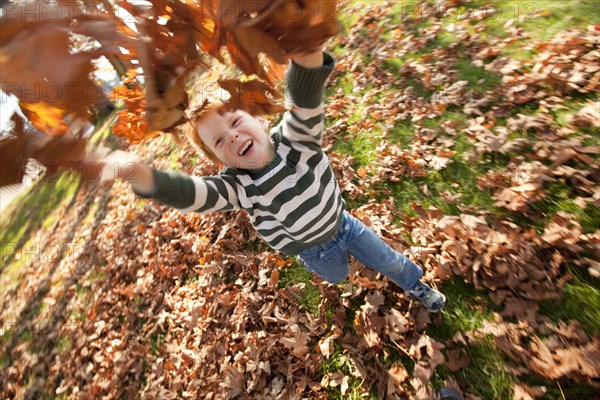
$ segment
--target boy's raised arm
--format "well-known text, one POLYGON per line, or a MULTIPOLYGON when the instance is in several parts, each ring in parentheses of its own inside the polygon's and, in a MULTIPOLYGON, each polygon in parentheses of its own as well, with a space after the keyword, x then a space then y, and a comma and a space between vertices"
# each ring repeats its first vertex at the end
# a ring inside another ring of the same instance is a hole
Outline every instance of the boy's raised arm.
POLYGON ((222 176, 204 177, 195 177, 173 171, 163 171, 152 168, 141 160, 137 155, 127 152, 118 150, 110 152, 108 148, 100 148, 89 154, 83 162, 82 171, 85 179, 98 180, 101 184, 108 185, 112 184, 115 180, 120 179, 129 183, 136 194, 144 198, 150 198, 184 212, 194 211, 203 213, 217 211, 240 209, 234 182, 222 176))
POLYGON ((320 47, 312 53, 297 54, 292 57, 290 65, 286 73, 287 100, 296 106, 302 108, 314 109, 322 103, 325 82, 333 69, 335 63, 331 55, 324 52, 320 47))

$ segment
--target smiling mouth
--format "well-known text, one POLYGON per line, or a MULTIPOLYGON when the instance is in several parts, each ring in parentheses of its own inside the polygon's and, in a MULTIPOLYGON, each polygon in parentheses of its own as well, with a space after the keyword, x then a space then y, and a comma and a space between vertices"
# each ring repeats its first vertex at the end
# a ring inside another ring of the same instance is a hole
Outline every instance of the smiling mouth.
POLYGON ((239 150, 238 153, 239 156, 243 156, 251 149, 253 145, 253 141, 251 140, 249 140, 245 142, 239 150))

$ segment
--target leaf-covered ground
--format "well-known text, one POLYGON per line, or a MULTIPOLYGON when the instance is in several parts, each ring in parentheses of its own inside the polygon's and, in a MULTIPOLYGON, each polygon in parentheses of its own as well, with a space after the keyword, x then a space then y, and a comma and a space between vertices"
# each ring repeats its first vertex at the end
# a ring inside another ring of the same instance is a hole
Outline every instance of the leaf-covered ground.
MULTIPOLYGON (((431 398, 432 389, 448 384, 458 389, 469 399, 593 399, 600 388, 600 205, 599 116, 600 66, 598 1, 468 3, 456 0, 432 2, 347 2, 342 10, 345 32, 329 44, 339 63, 329 83, 326 145, 350 208, 393 246, 423 264, 426 280, 449 295, 444 311, 433 316, 384 279, 354 263, 347 283, 328 285, 264 245, 242 213, 187 215, 136 197, 124 183, 105 190, 66 173, 36 185, 2 215, 2 245, 0 333, 0 389, 3 398, 59 399, 132 398, 380 399, 431 398)), ((197 155, 190 146, 175 144, 166 136, 129 148, 160 168, 178 169, 197 175, 215 173, 217 168, 197 155)), ((119 148, 127 145, 101 130, 96 138, 119 148)))

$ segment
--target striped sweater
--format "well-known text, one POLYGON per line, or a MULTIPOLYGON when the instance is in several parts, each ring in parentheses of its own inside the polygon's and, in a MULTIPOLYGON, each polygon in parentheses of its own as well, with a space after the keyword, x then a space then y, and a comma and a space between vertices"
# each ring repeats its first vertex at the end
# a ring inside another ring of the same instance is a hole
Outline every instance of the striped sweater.
POLYGON ((334 66, 333 58, 325 52, 323 66, 316 69, 305 69, 292 62, 286 76, 289 100, 293 103, 292 109, 284 114, 282 121, 270 133, 277 154, 272 162, 260 170, 254 171, 226 168, 216 176, 204 177, 190 176, 171 171, 167 172, 154 170, 156 186, 154 192, 149 195, 138 194, 174 207, 183 212, 197 212, 204 213, 242 209, 247 212, 255 229, 272 247, 288 255, 295 255, 306 249, 324 243, 337 233, 345 205, 336 179, 321 145, 324 126, 323 108, 323 87, 334 66))

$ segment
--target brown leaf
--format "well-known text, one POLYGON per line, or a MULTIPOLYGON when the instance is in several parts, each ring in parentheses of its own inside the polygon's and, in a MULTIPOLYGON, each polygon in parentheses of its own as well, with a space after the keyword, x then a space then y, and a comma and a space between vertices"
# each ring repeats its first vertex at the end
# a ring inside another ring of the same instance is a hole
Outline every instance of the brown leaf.
POLYGON ((579 253, 583 251, 583 248, 578 244, 581 242, 582 228, 576 219, 571 215, 560 211, 553 219, 552 223, 548 224, 544 231, 542 239, 553 246, 565 248, 574 253, 579 253))
POLYGON ((494 132, 487 130, 477 136, 477 141, 476 146, 479 153, 482 154, 485 152, 498 152, 504 154, 517 151, 528 143, 528 140, 522 138, 509 140, 510 131, 504 127, 497 127, 494 132))
POLYGON ((278 113, 285 111, 283 107, 273 103, 271 98, 280 98, 279 94, 263 82, 255 80, 243 82, 227 79, 217 81, 224 90, 230 93, 230 97, 224 105, 225 109, 241 109, 245 110, 252 115, 278 113))
POLYGON ((513 396, 514 400, 533 400, 538 397, 542 396, 547 390, 540 388, 535 389, 528 386, 529 385, 515 383, 513 387, 513 396))
POLYGON ((390 395, 396 392, 396 388, 401 386, 406 380, 409 376, 409 374, 401 363, 394 363, 388 371, 388 377, 387 391, 390 395))
POLYGON ((331 332, 325 337, 320 340, 317 349, 327 360, 333 353, 334 349, 334 344, 335 340, 339 338, 342 334, 342 332, 337 326, 333 326, 331 332))
POLYGON ((460 370, 470 364, 470 358, 464 350, 459 348, 454 348, 456 349, 451 349, 447 350, 446 355, 448 359, 447 364, 446 364, 451 371, 455 372, 460 370))
POLYGON ((374 314, 378 312, 379 308, 385 301, 385 296, 381 292, 370 293, 365 296, 366 303, 360 307, 368 314, 374 314))
POLYGON ((369 315, 361 311, 358 311, 355 320, 355 325, 357 332, 361 334, 361 337, 366 345, 367 348, 381 348, 384 346, 380 336, 383 326, 383 318, 377 315, 369 315))
POLYGON ((573 117, 573 123, 578 126, 581 127, 593 126, 600 129, 600 102, 589 102, 578 112, 573 117))
POLYGON ((512 211, 522 211, 526 210, 528 204, 533 201, 540 199, 543 195, 539 184, 528 183, 503 189, 492 197, 497 200, 493 205, 506 208, 512 211))
POLYGON ((301 328, 297 325, 291 325, 291 332, 294 336, 290 338, 289 337, 285 337, 281 339, 282 343, 286 348, 291 349, 293 354, 298 358, 302 358, 308 353, 309 349, 307 345, 308 339, 306 334, 299 329, 301 328))

